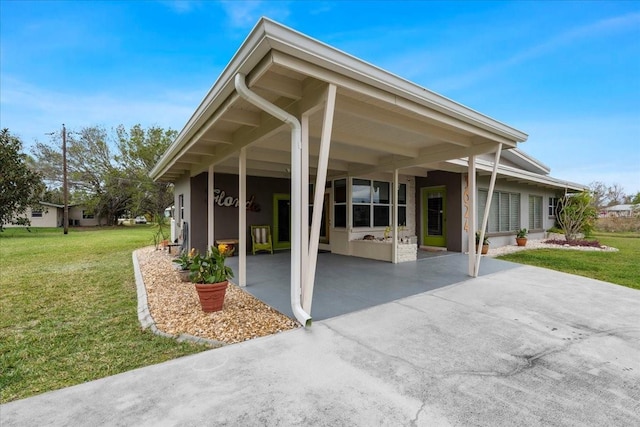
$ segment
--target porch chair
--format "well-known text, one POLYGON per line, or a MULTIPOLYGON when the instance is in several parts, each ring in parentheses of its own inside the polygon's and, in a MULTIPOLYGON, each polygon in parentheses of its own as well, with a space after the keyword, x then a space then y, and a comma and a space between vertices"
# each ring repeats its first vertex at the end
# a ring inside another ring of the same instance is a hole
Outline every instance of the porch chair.
POLYGON ((267 251, 273 254, 273 249, 270 229, 270 225, 251 225, 252 249, 252 254, 255 255, 259 251, 267 251))

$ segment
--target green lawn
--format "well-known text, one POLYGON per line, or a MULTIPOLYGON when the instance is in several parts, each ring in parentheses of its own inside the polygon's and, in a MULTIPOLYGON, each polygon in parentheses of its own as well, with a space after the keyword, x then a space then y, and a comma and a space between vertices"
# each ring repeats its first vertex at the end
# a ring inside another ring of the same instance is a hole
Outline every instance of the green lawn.
POLYGON ((499 257, 499 259, 525 264, 543 267, 605 281, 633 288, 640 289, 640 233, 596 233, 594 238, 599 240, 601 244, 617 248, 620 252, 601 252, 579 251, 556 249, 547 249, 527 250, 499 257))
POLYGON ((60 229, 32 229, 31 233, 23 229, 6 229, 0 236, 0 401, 5 402, 127 371, 204 350, 206 347, 159 337, 147 331, 142 331, 137 316, 137 299, 132 264, 131 254, 134 249, 152 244, 152 226, 135 226, 81 231, 72 228, 65 237, 60 229))

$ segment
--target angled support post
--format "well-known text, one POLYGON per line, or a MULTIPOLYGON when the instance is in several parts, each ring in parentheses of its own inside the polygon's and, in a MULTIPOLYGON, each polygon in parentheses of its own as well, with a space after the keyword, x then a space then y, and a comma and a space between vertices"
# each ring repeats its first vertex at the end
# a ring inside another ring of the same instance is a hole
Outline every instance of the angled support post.
MULTIPOLYGON (((480 231, 480 245, 484 241, 492 199, 493 194, 495 186, 495 181, 496 179, 498 166, 501 154, 502 146, 500 142, 495 153, 494 164, 491 177, 490 182, 486 204, 484 209, 483 218, 480 231)), ((481 253, 478 253, 474 262, 473 277, 477 277, 479 273, 480 262, 481 258, 481 253)), ((474 195, 475 198, 475 192, 474 195)))
POLYGON ((327 173, 328 164, 335 105, 337 87, 330 83, 327 90, 327 96, 323 119, 322 131, 320 144, 320 148, 314 192, 314 200, 311 230, 309 241, 308 257, 309 263, 306 273, 306 277, 304 281, 305 285, 303 289, 303 309, 310 314, 311 309, 317 261, 320 230, 324 199, 324 191, 327 173))

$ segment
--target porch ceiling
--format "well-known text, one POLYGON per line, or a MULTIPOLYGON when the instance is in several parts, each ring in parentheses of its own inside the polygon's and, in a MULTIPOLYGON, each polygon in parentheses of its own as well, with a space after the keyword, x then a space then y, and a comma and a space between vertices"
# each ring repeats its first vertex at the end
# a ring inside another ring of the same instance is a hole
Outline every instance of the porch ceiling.
POLYGON ((334 176, 409 168, 415 173, 426 170, 427 165, 446 160, 493 151, 498 142, 509 148, 526 139, 525 134, 413 84, 264 18, 258 24, 196 111, 176 140, 150 174, 155 180, 174 181, 184 175, 193 176, 205 171, 212 163, 219 172, 237 173, 237 157, 241 147, 247 147, 247 173, 251 175, 287 177, 290 166, 290 130, 288 126, 240 98, 234 90, 233 77, 239 72, 246 74, 248 86, 261 96, 297 117, 309 114, 310 173, 314 173, 319 149, 324 97, 329 82, 337 86, 337 93, 328 176, 334 176))

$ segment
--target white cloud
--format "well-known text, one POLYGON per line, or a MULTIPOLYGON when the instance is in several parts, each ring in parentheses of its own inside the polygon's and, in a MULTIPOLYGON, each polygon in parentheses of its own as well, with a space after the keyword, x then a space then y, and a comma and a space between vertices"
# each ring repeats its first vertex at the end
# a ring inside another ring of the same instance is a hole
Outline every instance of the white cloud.
POLYGON ((599 37, 611 33, 632 30, 636 31, 640 24, 640 13, 632 13, 617 17, 605 19, 586 25, 573 28, 549 38, 541 43, 531 46, 504 59, 483 65, 470 72, 442 79, 433 83, 433 87, 437 87, 439 91, 446 91, 458 90, 469 86, 487 78, 492 77, 497 73, 514 66, 557 50, 562 47, 586 38, 599 37))

